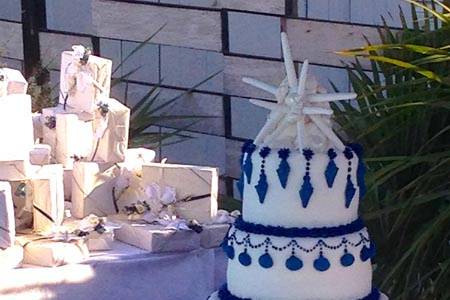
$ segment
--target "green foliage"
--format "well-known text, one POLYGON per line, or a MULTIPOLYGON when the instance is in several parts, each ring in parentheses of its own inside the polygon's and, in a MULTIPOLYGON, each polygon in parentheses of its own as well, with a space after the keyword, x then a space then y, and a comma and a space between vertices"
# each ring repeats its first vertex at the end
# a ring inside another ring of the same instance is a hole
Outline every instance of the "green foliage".
POLYGON ((338 113, 337 120, 342 129, 365 147, 366 151, 368 193, 364 199, 362 209, 378 248, 378 255, 376 259, 375 280, 392 299, 450 299, 450 109, 450 10, 440 2, 434 1, 429 5, 407 0, 412 3, 413 27, 409 29, 402 14, 403 28, 396 32, 385 26, 379 29, 382 44, 343 51, 339 54, 356 57, 355 62, 347 66, 352 88, 358 93, 358 109, 349 103, 345 104, 345 112, 338 113), (370 59, 370 73, 364 70, 361 59, 370 59), (418 9, 424 10, 424 19, 418 19, 418 9))

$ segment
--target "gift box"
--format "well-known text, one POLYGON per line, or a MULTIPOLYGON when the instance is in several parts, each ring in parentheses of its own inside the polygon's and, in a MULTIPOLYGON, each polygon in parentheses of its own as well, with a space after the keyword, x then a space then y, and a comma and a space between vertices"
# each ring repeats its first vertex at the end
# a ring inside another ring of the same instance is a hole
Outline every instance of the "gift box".
POLYGON ((61 91, 59 101, 61 104, 65 104, 74 108, 79 111, 93 112, 98 101, 109 97, 110 93, 110 89, 112 68, 112 64, 111 60, 88 54, 82 46, 74 46, 72 51, 63 51, 61 58, 61 64, 60 83, 61 91))
POLYGON ((145 148, 130 148, 125 151, 125 165, 129 168, 133 170, 140 170, 142 169, 142 165, 153 162, 156 156, 156 152, 153 150, 145 148))
POLYGON ((9 181, 16 181, 25 180, 29 178, 33 172, 34 168, 29 162, 27 158, 26 160, 18 160, 4 161, 0 160, 0 180, 9 181))
POLYGON ((72 172, 72 207, 71 212, 73 216, 80 219, 92 214, 99 216, 104 216, 117 213, 118 211, 116 208, 113 194, 113 190, 115 178, 118 173, 118 167, 111 163, 81 162, 75 162, 72 172))
POLYGON ((201 247, 206 248, 215 248, 220 246, 223 241, 224 237, 226 236, 231 225, 229 224, 205 224, 204 223, 202 232, 200 233, 201 239, 201 247))
POLYGON ((194 250, 200 247, 200 235, 191 230, 181 230, 165 229, 164 226, 149 224, 142 221, 135 221, 127 220, 122 216, 113 216, 113 220, 121 226, 120 228, 115 231, 115 238, 120 241, 145 250, 156 253, 167 252, 177 252, 194 250))
POLYGON ((85 242, 83 239, 67 242, 59 241, 55 241, 49 238, 30 235, 25 236, 19 236, 17 239, 24 249, 24 256, 23 263, 38 266, 50 267, 63 266, 61 265, 80 263, 89 257, 89 251, 85 242))
POLYGON ((0 98, 7 95, 18 94, 27 94, 28 83, 25 79, 21 72, 17 70, 8 68, 0 68, 0 98))
POLYGON ((33 230, 40 233, 49 233, 55 226, 59 226, 62 224, 64 216, 64 198, 63 175, 63 167, 59 164, 52 165, 45 165, 35 172, 27 185, 27 196, 33 204, 33 230))
POLYGON ((115 235, 113 230, 110 232, 105 232, 101 234, 100 234, 96 232, 91 232, 87 237, 86 243, 89 250, 90 251, 100 251, 111 250, 113 246, 114 238, 115 235))
POLYGON ((143 166, 142 175, 143 185, 148 186, 155 183, 161 187, 168 187, 175 188, 177 202, 174 203, 176 214, 180 217, 186 219, 195 219, 201 223, 209 223, 213 217, 217 214, 218 204, 218 168, 172 164, 150 163, 143 166))
POLYGON ((63 173, 64 194, 64 197, 66 201, 71 201, 72 187, 72 182, 73 170, 68 168, 64 168, 63 173))
POLYGON ((20 266, 21 266, 23 260, 24 254, 23 247, 17 244, 3 250, 0 249, 0 271, 3 271, 16 268, 20 266))
POLYGON ((2 147, 0 147, 0 161, 29 160, 29 152, 33 147, 34 143, 33 138, 33 128, 31 112, 31 97, 28 95, 18 95, 9 95, 1 99, 0 104, 0 128, 4 129, 0 131, 0 139, 2 142, 2 147))
POLYGON ((14 208, 12 196, 11 187, 8 182, 0 182, 0 249, 4 249, 10 247, 14 245, 15 235, 15 229, 14 208))
POLYGON ((32 150, 30 152, 30 163, 34 165, 43 165, 50 164, 51 152, 51 148, 49 145, 41 144, 36 144, 32 150))
POLYGON ((34 141, 38 141, 39 144, 43 138, 43 131, 42 114, 40 113, 34 112, 36 113, 32 113, 33 132, 34 140, 34 141))
POLYGON ((93 123, 95 141, 94 142, 93 151, 90 157, 90 161, 105 162, 122 162, 125 160, 125 156, 128 144, 130 113, 130 109, 115 99, 106 99, 99 103, 93 123))
POLYGON ((33 227, 32 203, 32 199, 29 197, 27 197, 27 185, 28 181, 10 181, 14 209, 15 223, 16 232, 20 232, 24 230, 28 230, 33 227))

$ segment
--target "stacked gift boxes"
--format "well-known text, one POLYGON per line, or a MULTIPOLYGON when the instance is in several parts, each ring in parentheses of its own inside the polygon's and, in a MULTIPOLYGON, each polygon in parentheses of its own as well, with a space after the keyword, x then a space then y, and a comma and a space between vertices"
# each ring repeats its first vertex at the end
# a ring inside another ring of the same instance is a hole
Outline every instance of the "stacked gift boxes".
POLYGON ((0 150, 0 268, 17 267, 20 263, 45 266, 53 266, 79 262, 89 256, 89 251, 113 249, 115 239, 152 252, 185 251, 203 247, 208 248, 217 247, 228 229, 231 219, 217 218, 218 169, 207 167, 154 163, 155 152, 144 148, 128 149, 128 135, 131 110, 110 96, 112 61, 91 54, 89 50, 81 46, 73 46, 72 51, 63 51, 61 59, 60 97, 57 106, 43 109, 41 113, 31 113, 31 97, 26 94, 27 84, 20 72, 12 69, 0 69, 0 128, 1 139, 9 141, 0 150))

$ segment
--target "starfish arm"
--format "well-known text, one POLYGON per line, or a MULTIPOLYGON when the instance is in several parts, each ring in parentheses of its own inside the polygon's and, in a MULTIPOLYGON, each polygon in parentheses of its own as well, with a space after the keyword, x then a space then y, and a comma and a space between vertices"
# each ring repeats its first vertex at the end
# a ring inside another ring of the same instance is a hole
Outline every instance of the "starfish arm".
POLYGON ((332 93, 328 94, 312 94, 308 95, 305 97, 307 101, 312 102, 329 102, 336 101, 353 99, 357 97, 357 94, 353 93, 332 93))
POLYGON ((246 83, 250 85, 265 91, 272 94, 276 96, 277 94, 277 87, 272 86, 259 80, 247 77, 245 77, 241 80, 246 83))
POLYGON ((297 144, 300 151, 304 148, 304 141, 305 125, 305 121, 303 116, 302 116, 298 119, 297 124, 297 144))
POLYGON ((323 122, 319 117, 312 115, 308 115, 311 119, 316 125, 328 138, 336 147, 338 149, 342 151, 345 150, 345 147, 341 140, 340 140, 332 130, 331 128, 330 128, 325 124, 323 122))
POLYGON ((307 74, 309 66, 309 61, 307 60, 305 60, 302 65, 301 72, 299 77, 299 81, 298 88, 297 92, 300 98, 304 96, 306 88, 306 86, 307 74))
POLYGON ((250 99, 250 102, 255 105, 261 107, 268 109, 275 112, 282 112, 287 113, 290 111, 288 107, 285 105, 268 102, 262 101, 260 100, 250 99))
POLYGON ((274 139, 278 137, 287 129, 290 124, 290 123, 287 118, 283 118, 273 132, 267 137, 266 141, 268 144, 272 142, 274 139))
POLYGON ((275 130, 282 119, 284 115, 285 114, 279 113, 273 113, 269 118, 256 137, 254 141, 255 144, 260 145, 264 142, 265 138, 269 135, 275 130))
POLYGON ((317 107, 304 107, 303 109, 303 113, 309 115, 313 114, 326 115, 331 115, 333 114, 333 110, 325 108, 317 107))
POLYGON ((291 51, 288 40, 286 32, 282 32, 281 35, 282 48, 284 60, 284 64, 285 66, 288 79, 289 86, 291 90, 295 90, 297 85, 297 81, 295 68, 294 63, 292 57, 291 51))

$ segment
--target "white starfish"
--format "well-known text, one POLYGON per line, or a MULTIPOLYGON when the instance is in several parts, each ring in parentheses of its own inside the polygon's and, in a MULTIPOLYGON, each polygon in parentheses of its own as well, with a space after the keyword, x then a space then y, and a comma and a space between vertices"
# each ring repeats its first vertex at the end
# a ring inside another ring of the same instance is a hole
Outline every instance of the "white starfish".
POLYGON ((287 86, 285 79, 278 88, 252 78, 243 78, 243 81, 249 84, 272 94, 276 97, 277 104, 254 100, 249 100, 254 104, 271 110, 268 120, 255 139, 255 144, 269 143, 278 137, 292 124, 296 124, 297 135, 296 140, 299 149, 304 149, 305 131, 305 116, 307 116, 328 139, 340 150, 344 150, 345 146, 328 125, 322 120, 320 116, 330 116, 334 113, 331 109, 320 107, 320 103, 352 99, 358 96, 354 93, 340 93, 320 94, 316 92, 312 93, 307 93, 307 74, 309 65, 308 60, 304 60, 300 73, 299 80, 297 77, 286 33, 281 34, 282 47, 287 77, 287 86))

